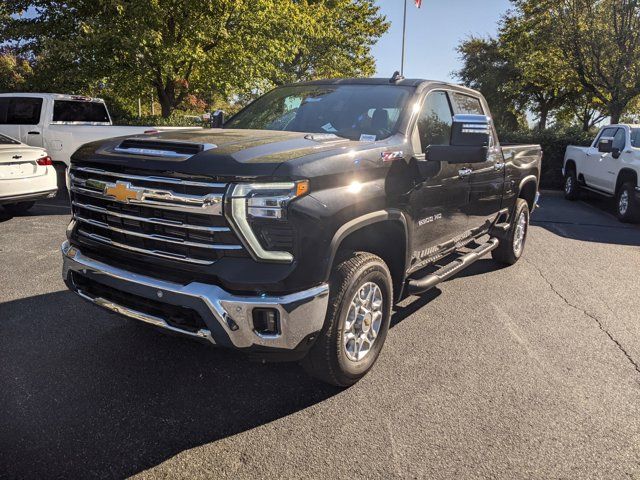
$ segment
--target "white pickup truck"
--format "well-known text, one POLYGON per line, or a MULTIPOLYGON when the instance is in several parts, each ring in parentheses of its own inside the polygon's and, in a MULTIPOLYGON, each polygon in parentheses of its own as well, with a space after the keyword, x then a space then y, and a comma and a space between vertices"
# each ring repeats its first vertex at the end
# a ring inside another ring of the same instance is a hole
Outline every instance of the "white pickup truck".
POLYGON ((640 125, 619 125, 603 126, 590 147, 569 146, 566 151, 563 168, 565 197, 570 200, 575 200, 578 196, 581 189, 589 190, 608 197, 615 197, 616 203, 616 212, 619 219, 624 222, 633 222, 640 221, 640 133, 640 125))
POLYGON ((30 146, 45 148, 54 162, 64 163, 68 168, 70 161, 70 156, 83 144, 107 138, 140 134, 151 131, 188 130, 196 127, 113 126, 105 102, 101 99, 70 95, 37 93, 0 93, 0 133, 13 137, 30 146))

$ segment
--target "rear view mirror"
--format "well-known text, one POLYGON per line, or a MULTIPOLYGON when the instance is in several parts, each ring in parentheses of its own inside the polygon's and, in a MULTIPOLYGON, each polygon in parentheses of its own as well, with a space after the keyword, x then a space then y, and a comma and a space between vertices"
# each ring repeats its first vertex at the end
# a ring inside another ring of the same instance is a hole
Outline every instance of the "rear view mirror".
POLYGON ((599 140, 598 147, 598 151, 602 153, 612 153, 613 151, 613 144, 614 138, 612 137, 603 137, 599 140))

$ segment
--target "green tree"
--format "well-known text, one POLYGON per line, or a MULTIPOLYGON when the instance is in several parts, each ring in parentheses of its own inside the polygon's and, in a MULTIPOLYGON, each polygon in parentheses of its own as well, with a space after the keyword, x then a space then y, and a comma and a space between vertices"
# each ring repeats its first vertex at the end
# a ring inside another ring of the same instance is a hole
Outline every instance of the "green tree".
POLYGON ((618 123, 630 102, 640 94, 640 2, 636 0, 545 0, 541 2, 550 11, 555 23, 556 31, 555 40, 562 49, 571 67, 578 77, 583 88, 604 105, 613 123, 618 123))
POLYGON ((515 68, 502 53, 497 40, 492 38, 487 39, 471 37, 461 43, 457 49, 462 61, 462 68, 454 74, 467 86, 478 90, 484 95, 491 107, 494 121, 498 129, 504 131, 514 131, 527 122, 524 116, 518 112, 516 103, 517 99, 512 90, 507 90, 506 86, 516 74, 515 68))
POLYGON ((0 49, 0 92, 19 91, 27 90, 33 72, 29 63, 24 59, 18 56, 8 48, 0 49))
POLYGON ((538 129, 543 130, 547 128, 549 118, 553 113, 578 93, 578 78, 569 66, 562 50, 554 40, 555 26, 552 15, 543 2, 528 0, 512 0, 516 8, 503 18, 499 33, 499 48, 515 73, 507 82, 505 88, 511 92, 518 100, 519 105, 523 108, 528 108, 538 116, 538 129))
POLYGON ((33 17, 15 17, 4 31, 3 37, 18 42, 31 59, 41 84, 52 84, 67 91, 90 93, 101 88, 120 95, 135 98, 151 88, 155 91, 165 117, 194 95, 199 98, 251 94, 270 88, 273 84, 324 75, 365 75, 374 70, 370 47, 388 26, 371 0, 70 0, 62 2, 49 0, 6 0, 9 10, 14 14, 29 8, 36 13, 33 17))

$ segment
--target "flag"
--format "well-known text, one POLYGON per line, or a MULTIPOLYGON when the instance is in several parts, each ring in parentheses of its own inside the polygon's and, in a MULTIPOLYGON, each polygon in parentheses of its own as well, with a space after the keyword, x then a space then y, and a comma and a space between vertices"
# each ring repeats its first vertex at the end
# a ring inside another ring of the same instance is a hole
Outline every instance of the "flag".
POLYGON ((418 9, 421 8, 422 2, 422 0, 415 0, 415 4, 418 9))

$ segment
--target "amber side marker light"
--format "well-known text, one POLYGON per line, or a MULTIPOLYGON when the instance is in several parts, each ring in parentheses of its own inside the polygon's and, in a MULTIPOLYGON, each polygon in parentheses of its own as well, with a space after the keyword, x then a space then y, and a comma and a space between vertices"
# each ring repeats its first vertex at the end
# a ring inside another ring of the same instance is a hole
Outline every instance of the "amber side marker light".
POLYGON ((304 180, 296 183, 296 191, 295 196, 298 197, 305 195, 309 190, 309 182, 308 180, 304 180))

